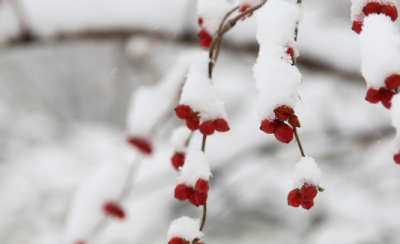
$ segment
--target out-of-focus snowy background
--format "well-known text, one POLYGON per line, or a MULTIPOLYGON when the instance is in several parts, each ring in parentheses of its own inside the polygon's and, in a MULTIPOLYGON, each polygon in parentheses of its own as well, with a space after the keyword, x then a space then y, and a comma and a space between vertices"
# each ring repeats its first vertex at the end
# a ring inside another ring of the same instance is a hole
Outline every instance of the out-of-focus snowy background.
MULTIPOLYGON (((94 203, 104 194, 109 197, 118 195, 129 166, 136 152, 125 143, 126 131, 125 120, 130 94, 139 86, 156 84, 182 55, 199 49, 196 37, 197 30, 196 0, 18 0, 1 0, 0 8, 0 244, 72 244, 81 239, 86 240, 99 220, 102 208, 94 203), (29 43, 21 39, 21 24, 16 15, 23 17, 23 33, 32 39, 29 43)), ((380 105, 371 105, 364 100, 366 87, 360 73, 358 37, 351 29, 349 0, 304 0, 304 15, 299 34, 299 66, 304 82, 299 92, 302 102, 295 108, 303 127, 299 131, 306 154, 316 159, 323 173, 322 184, 326 191, 317 195, 314 208, 309 211, 288 207, 286 197, 292 186, 292 169, 301 156, 294 141, 288 145, 281 144, 272 136, 260 132, 256 111, 257 94, 252 75, 252 67, 257 56, 254 18, 241 22, 225 37, 221 57, 216 66, 214 80, 218 91, 225 100, 232 131, 208 137, 207 150, 213 174, 208 203, 209 211, 202 241, 208 244, 217 243, 305 243, 309 244, 352 243, 400 243, 400 168, 392 160, 389 145, 395 134, 390 122, 390 113, 380 105)), ((172 197, 177 173, 169 163, 173 150, 169 142, 172 130, 183 123, 172 116, 157 132, 155 139, 155 154, 138 164, 134 186, 123 206, 127 211, 127 220, 113 221, 87 243, 112 244, 167 243, 166 235, 170 221, 184 215, 201 218, 202 210, 172 197)), ((197 132, 191 142, 191 148, 200 148, 201 138, 197 132)))

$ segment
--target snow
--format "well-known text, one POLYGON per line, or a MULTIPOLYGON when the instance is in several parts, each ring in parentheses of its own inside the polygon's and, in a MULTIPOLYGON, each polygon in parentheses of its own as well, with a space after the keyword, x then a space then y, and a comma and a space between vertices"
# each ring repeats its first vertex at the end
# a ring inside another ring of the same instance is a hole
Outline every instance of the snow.
POLYGON ((185 153, 187 149, 186 145, 186 141, 187 141, 192 132, 192 131, 187 128, 187 126, 180 126, 173 131, 171 141, 173 147, 175 151, 176 152, 181 153, 185 153))
POLYGON ((289 55, 285 53, 290 46, 295 52, 295 56, 299 56, 294 39, 295 35, 295 29, 301 17, 301 9, 299 5, 277 0, 271 0, 264 5, 256 16, 258 25, 257 35, 257 39, 260 45, 259 56, 253 70, 257 88, 259 92, 258 111, 259 120, 262 121, 266 119, 271 120, 275 119, 274 109, 282 105, 286 105, 294 108, 298 100, 297 89, 300 85, 302 80, 301 74, 296 66, 293 66, 289 55))
POLYGON ((262 2, 262 0, 239 0, 237 1, 240 5, 241 6, 246 4, 250 6, 254 6, 262 2))
POLYGON ((137 136, 146 139, 150 139, 154 129, 162 120, 172 112, 174 107, 179 99, 180 90, 185 81, 185 77, 188 71, 189 55, 183 55, 176 64, 156 86, 148 87, 141 87, 135 90, 132 94, 127 115, 127 130, 130 135, 137 136))
POLYGON ((207 30, 207 31, 210 35, 214 35, 218 30, 219 26, 226 14, 227 13, 233 8, 233 5, 229 3, 225 0, 198 0, 197 3, 198 13, 198 17, 203 19, 203 22, 202 27, 207 30))
POLYGON ((392 124, 396 129, 396 136, 394 140, 392 141, 391 146, 392 153, 395 155, 399 153, 400 151, 400 94, 396 94, 392 99, 392 105, 391 109, 392 119, 392 124))
POLYGON ((209 162, 206 156, 202 151, 198 150, 194 150, 188 152, 186 156, 184 166, 180 168, 181 170, 181 175, 177 179, 177 185, 184 184, 189 187, 194 188, 198 179, 202 179, 208 181, 211 175, 212 176, 209 165, 209 162))
POLYGON ((168 241, 175 237, 182 238, 190 242, 197 238, 201 238, 204 234, 199 230, 200 228, 200 219, 194 219, 184 216, 172 221, 168 231, 168 241))
POLYGON ((378 89, 385 86, 385 79, 394 74, 400 74, 400 36, 396 25, 392 22, 391 18, 385 15, 370 15, 364 19, 364 23, 363 30, 360 35, 360 43, 362 66, 362 74, 366 81, 368 88, 378 89))
POLYGON ((364 17, 363 8, 370 2, 378 2, 382 4, 383 5, 393 5, 397 6, 397 2, 394 0, 352 0, 351 13, 351 20, 354 21, 362 21, 364 17))
POLYGON ((208 76, 208 68, 209 60, 207 52, 201 52, 193 58, 192 63, 190 67, 186 82, 183 88, 181 98, 179 104, 188 105, 196 112, 200 112, 200 116, 203 121, 212 121, 218 118, 222 118, 227 120, 227 117, 224 106, 224 102, 220 99, 211 81, 208 76))
POLYGON ((313 158, 309 157, 302 157, 300 161, 296 164, 294 168, 293 179, 294 181, 293 186, 295 189, 299 189, 306 183, 311 184, 315 186, 319 186, 320 184, 320 178, 322 173, 321 172, 317 164, 313 158))

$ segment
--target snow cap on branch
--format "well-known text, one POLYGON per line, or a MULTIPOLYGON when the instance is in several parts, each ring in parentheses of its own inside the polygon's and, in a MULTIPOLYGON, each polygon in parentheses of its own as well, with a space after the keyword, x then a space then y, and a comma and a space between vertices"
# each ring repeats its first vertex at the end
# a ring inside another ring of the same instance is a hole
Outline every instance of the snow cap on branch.
POLYGON ((301 17, 301 7, 297 4, 293 4, 280 0, 270 0, 258 11, 256 16, 258 25, 257 34, 257 39, 260 45, 259 57, 253 69, 256 82, 256 86, 259 92, 258 113, 260 121, 266 120, 272 120, 275 118, 274 109, 280 106, 285 105, 294 108, 298 101, 297 88, 301 83, 302 77, 297 67, 292 65, 292 61, 291 57, 287 51, 290 47, 294 52, 294 56, 298 56, 295 39, 295 29, 301 17))
POLYGON ((173 68, 170 71, 156 86, 138 88, 132 94, 127 115, 127 130, 130 135, 140 137, 144 139, 149 139, 151 132, 160 120, 171 111, 179 99, 181 88, 184 83, 186 75, 188 71, 190 60, 189 55, 183 55, 173 68))
POLYGON ((385 79, 394 74, 400 74, 400 36, 396 26, 391 19, 391 18, 385 15, 379 15, 373 14, 366 17, 365 16, 363 30, 360 35, 360 42, 362 66, 362 74, 366 81, 368 88, 373 88, 377 90, 381 87, 385 87, 385 79))
POLYGON ((181 126, 177 128, 173 131, 173 132, 171 140, 172 145, 174 148, 175 152, 181 153, 185 153, 186 151, 186 142, 192 132, 185 126, 181 126))
POLYGON ((293 178, 294 182, 293 187, 299 189, 306 183, 311 185, 318 186, 320 185, 320 178, 322 173, 321 172, 317 164, 313 158, 309 157, 302 157, 300 161, 295 165, 294 170, 293 178))
POLYGON ((392 99, 392 105, 391 109, 392 117, 392 124, 396 129, 396 134, 397 132, 395 139, 392 141, 391 146, 392 153, 395 155, 400 153, 400 94, 396 94, 392 99))
POLYGON ((229 12, 233 7, 234 6, 225 0, 198 0, 197 3, 198 13, 198 17, 202 19, 203 20, 202 27, 207 30, 207 32, 211 35, 215 34, 218 30, 219 26, 228 11, 229 12))
POLYGON ((194 188, 199 178, 208 181, 210 176, 212 175, 210 169, 208 160, 206 156, 202 151, 198 150, 194 150, 189 152, 186 157, 185 163, 183 167, 181 167, 181 176, 177 178, 177 185, 184 184, 189 187, 194 188))
POLYGON ((184 239, 187 241, 192 242, 193 240, 197 238, 201 238, 204 234, 199 230, 200 228, 200 220, 198 219, 194 219, 184 216, 171 222, 171 224, 169 228, 167 237, 169 242, 172 238, 176 238, 175 237, 184 239))
POLYGON ((222 118, 227 120, 227 117, 224 106, 224 102, 219 98, 216 92, 215 88, 212 83, 208 76, 208 68, 209 58, 207 52, 201 52, 194 58, 190 67, 186 82, 183 88, 182 93, 181 99, 179 103, 182 105, 189 105, 194 112, 199 112, 200 116, 203 121, 212 121, 218 118, 222 118))
POLYGON ((373 2, 379 3, 382 5, 386 5, 397 6, 397 4, 395 0, 352 0, 351 13, 351 20, 354 21, 362 21, 364 17, 363 9, 368 3, 373 2))

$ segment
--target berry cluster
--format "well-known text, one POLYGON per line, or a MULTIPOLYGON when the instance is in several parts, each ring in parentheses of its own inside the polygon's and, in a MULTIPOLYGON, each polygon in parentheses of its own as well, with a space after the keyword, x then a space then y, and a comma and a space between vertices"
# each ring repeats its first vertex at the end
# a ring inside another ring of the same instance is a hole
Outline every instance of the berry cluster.
POLYGON ((108 202, 104 204, 103 208, 104 212, 111 216, 121 219, 124 219, 125 217, 125 211, 122 209, 123 208, 116 203, 114 202, 108 202))
POLYGON ((390 110, 391 106, 391 102, 392 98, 395 94, 395 92, 391 91, 397 89, 400 85, 400 75, 395 74, 397 75, 391 75, 390 77, 386 78, 385 82, 386 88, 383 87, 378 90, 371 88, 367 91, 366 97, 365 99, 369 102, 375 104, 382 102, 383 106, 390 110))
POLYGON ((185 185, 186 184, 180 184, 176 186, 175 191, 175 198, 176 198, 181 201, 184 201, 188 199, 190 203, 197 207, 204 204, 207 201, 209 188, 209 182, 205 180, 201 179, 197 180, 197 181, 194 189, 185 185))
POLYGON ((212 135, 215 131, 222 132, 226 132, 230 130, 229 126, 226 120, 225 119, 219 118, 213 121, 204 121, 200 126, 200 121, 199 112, 194 112, 189 105, 181 105, 176 108, 175 107, 176 114, 179 119, 186 120, 186 124, 189 129, 193 131, 199 129, 202 134, 206 136, 212 135))
POLYGON ((213 39, 209 32, 204 28, 203 27, 203 20, 204 19, 200 18, 198 19, 198 23, 201 28, 200 32, 196 35, 199 37, 199 43, 201 47, 205 48, 209 48, 211 44, 213 41, 213 39))
POLYGON ((139 150, 141 152, 148 155, 152 153, 152 147, 150 143, 146 140, 138 137, 132 136, 131 136, 127 138, 128 143, 139 150))
POLYGON ((306 183, 301 188, 301 190, 297 189, 292 190, 288 195, 288 205, 298 208, 300 205, 305 209, 309 210, 310 209, 314 206, 314 201, 313 201, 316 196, 318 192, 317 187, 306 183))
MULTIPOLYGON (((190 242, 182 238, 176 237, 172 238, 168 243, 169 244, 190 244, 190 242)), ((203 244, 205 243, 199 242, 196 243, 199 244, 203 244)))
MULTIPOLYGON (((369 3, 365 5, 362 11, 364 15, 363 17, 367 16, 371 14, 383 14, 388 16, 394 21, 398 18, 398 14, 397 7, 393 5, 382 4, 378 2, 369 2, 369 3)), ((359 21, 357 20, 353 21, 353 23, 352 30, 356 32, 358 34, 360 34, 362 30, 364 20, 363 19, 359 21)))
POLYGON ((294 110, 290 107, 285 105, 277 108, 274 111, 276 118, 275 120, 263 120, 260 129, 268 134, 274 134, 277 140, 283 143, 290 143, 293 139, 293 131, 292 127, 298 127, 300 127, 300 123, 298 117, 294 114, 294 110), (291 127, 284 122, 287 120, 291 127))

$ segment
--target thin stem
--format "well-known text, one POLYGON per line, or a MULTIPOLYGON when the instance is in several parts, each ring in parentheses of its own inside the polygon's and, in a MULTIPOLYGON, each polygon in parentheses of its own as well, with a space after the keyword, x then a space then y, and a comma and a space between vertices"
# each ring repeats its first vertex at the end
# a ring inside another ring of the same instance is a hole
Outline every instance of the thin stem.
POLYGON ((200 231, 203 231, 206 221, 207 211, 207 203, 204 203, 203 208, 203 216, 202 223, 200 229, 200 231))
POLYGON ((192 137, 193 137, 194 133, 194 132, 193 130, 187 139, 185 143, 185 147, 188 147, 192 137))
POLYGON ((205 152, 206 140, 207 136, 204 135, 203 137, 202 144, 202 150, 201 148, 202 152, 205 152))
POLYGON ((25 41, 31 41, 33 38, 28 21, 26 17, 26 12, 25 10, 19 1, 20 0, 9 0, 9 4, 10 3, 17 20, 21 33, 21 39, 25 41))
POLYGON ((294 126, 293 129, 296 139, 298 145, 301 153, 302 157, 306 157, 301 143, 297 130, 296 126, 295 128, 294 126))

